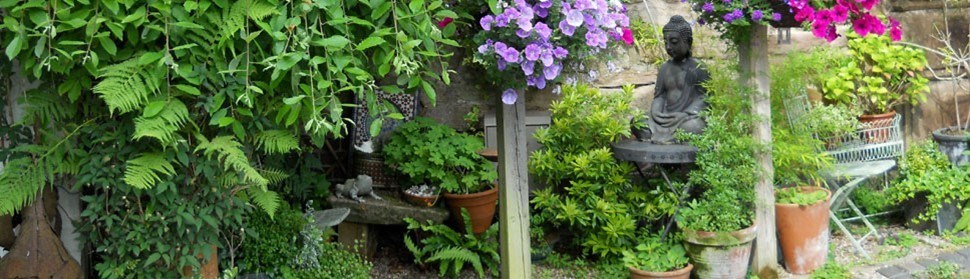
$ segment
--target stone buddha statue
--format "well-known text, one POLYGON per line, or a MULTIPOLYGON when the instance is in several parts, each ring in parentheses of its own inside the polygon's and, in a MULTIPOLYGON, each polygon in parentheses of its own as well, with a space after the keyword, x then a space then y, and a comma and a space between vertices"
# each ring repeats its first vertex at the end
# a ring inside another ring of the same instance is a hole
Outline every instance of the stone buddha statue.
POLYGON ((634 127, 633 133, 640 141, 649 141, 656 144, 675 144, 674 133, 678 130, 682 130, 688 133, 700 134, 706 126, 706 122, 698 115, 706 108, 705 96, 706 91, 701 85, 710 78, 709 74, 691 54, 692 42, 692 30, 690 24, 681 16, 675 14, 663 28, 663 37, 666 51, 671 58, 661 66, 655 86, 655 92, 650 110, 647 114, 646 129, 634 127))

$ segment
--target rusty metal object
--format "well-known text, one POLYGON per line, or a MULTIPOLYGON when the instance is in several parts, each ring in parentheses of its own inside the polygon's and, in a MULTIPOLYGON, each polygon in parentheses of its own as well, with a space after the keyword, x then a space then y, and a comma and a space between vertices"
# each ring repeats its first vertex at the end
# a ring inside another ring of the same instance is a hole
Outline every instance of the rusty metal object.
POLYGON ((44 198, 39 198, 24 212, 26 220, 22 225, 21 231, 15 242, 11 251, 0 260, 0 278, 82 278, 82 273, 79 264, 68 254, 59 238, 53 232, 44 212, 44 198))

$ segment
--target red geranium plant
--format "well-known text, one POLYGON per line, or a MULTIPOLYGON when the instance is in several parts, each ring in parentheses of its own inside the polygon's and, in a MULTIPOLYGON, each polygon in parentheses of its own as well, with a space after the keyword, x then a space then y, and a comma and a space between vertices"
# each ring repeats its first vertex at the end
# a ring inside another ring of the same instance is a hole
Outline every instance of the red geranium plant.
POLYGON ((834 25, 851 23, 853 31, 863 37, 869 34, 883 35, 888 30, 893 41, 901 40, 902 33, 900 23, 891 17, 887 17, 888 24, 872 13, 873 8, 880 3, 880 0, 840 0, 832 1, 788 0, 788 4, 792 9, 796 21, 810 23, 813 34, 817 37, 825 39, 830 42, 840 37, 834 25))

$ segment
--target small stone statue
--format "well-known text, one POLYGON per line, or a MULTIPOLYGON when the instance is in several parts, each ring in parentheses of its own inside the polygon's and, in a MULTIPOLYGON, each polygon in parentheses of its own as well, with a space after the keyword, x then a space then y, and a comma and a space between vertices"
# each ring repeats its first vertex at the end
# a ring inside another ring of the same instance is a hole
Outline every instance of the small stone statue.
POLYGON ((647 129, 633 127, 633 134, 641 141, 649 141, 656 144, 673 144, 675 130, 683 130, 689 133, 700 134, 706 126, 706 122, 697 115, 706 108, 705 96, 706 91, 701 85, 710 78, 709 73, 691 56, 692 40, 692 32, 690 24, 681 16, 675 14, 663 28, 663 33, 666 52, 670 55, 671 59, 664 63, 661 67, 658 75, 654 97, 646 122, 647 129))
POLYGON ((353 199, 361 203, 365 202, 361 196, 368 195, 378 200, 382 200, 382 198, 376 195, 373 189, 373 181, 371 176, 361 174, 355 179, 347 179, 344 184, 336 184, 337 193, 335 194, 339 197, 353 199))

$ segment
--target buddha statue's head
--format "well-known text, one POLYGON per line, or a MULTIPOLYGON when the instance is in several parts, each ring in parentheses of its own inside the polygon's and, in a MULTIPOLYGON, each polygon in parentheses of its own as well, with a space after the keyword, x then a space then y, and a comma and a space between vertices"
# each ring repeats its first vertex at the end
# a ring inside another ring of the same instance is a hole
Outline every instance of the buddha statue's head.
POLYGON ((691 57, 692 39, 692 31, 691 26, 681 15, 676 15, 671 17, 668 23, 663 26, 663 33, 666 52, 668 53, 673 60, 678 61, 691 57))

